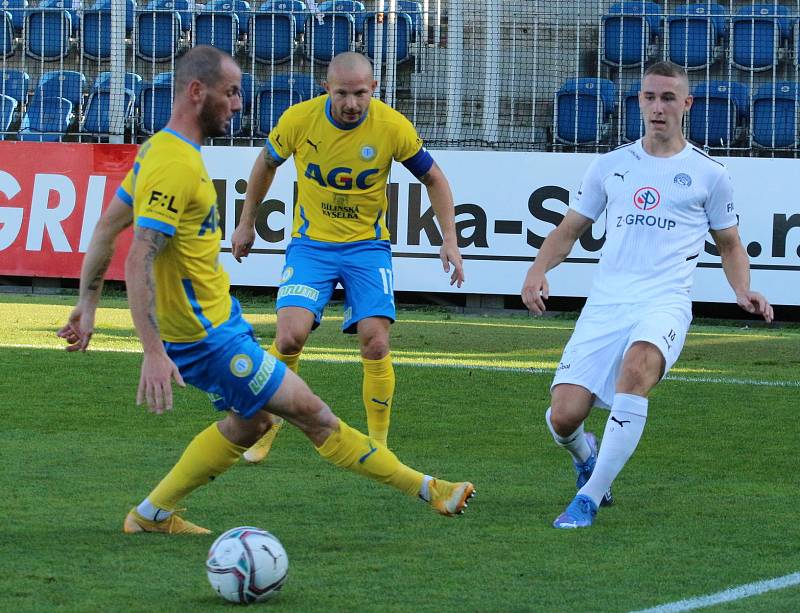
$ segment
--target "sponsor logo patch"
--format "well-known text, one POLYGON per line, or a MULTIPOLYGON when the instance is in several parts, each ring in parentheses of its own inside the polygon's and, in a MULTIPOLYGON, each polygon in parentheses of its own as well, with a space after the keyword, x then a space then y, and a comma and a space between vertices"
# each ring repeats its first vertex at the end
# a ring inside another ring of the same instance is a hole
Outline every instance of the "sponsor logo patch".
POLYGON ((275 364, 275 358, 269 354, 265 352, 261 365, 252 379, 248 384, 248 386, 253 395, 257 395, 263 390, 270 378, 274 370, 275 364))
POLYGON ((278 299, 289 296, 299 296, 307 298, 313 301, 317 301, 319 296, 319 291, 309 286, 298 284, 291 285, 285 285, 281 287, 278 292, 278 299))

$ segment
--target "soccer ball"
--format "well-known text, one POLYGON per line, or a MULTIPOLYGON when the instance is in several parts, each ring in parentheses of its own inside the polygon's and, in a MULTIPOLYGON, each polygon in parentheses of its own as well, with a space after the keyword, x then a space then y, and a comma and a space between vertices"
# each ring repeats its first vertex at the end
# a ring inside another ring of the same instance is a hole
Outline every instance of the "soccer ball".
POLYGON ((245 604, 267 600, 281 589, 287 576, 288 566, 288 558, 285 550, 277 538, 265 530, 253 527, 245 526, 228 530, 216 539, 209 550, 206 566, 208 579, 213 589, 224 599, 232 602, 245 604))

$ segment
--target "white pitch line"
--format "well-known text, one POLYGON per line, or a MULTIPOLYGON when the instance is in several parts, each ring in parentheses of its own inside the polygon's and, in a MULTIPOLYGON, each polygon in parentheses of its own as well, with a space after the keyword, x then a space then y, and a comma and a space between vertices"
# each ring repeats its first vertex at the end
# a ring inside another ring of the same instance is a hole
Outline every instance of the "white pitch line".
MULTIPOLYGON (((539 375, 552 375, 555 368, 508 366, 495 366, 482 364, 456 363, 440 361, 429 361, 408 359, 393 353, 395 365, 429 368, 442 368, 463 369, 496 372, 512 372, 539 375)), ((674 375, 668 375, 665 380, 692 383, 711 383, 760 387, 800 388, 800 381, 791 380, 785 381, 778 381, 721 377, 709 377, 674 375)), ((317 357, 313 355, 303 355, 304 362, 311 362, 335 364, 350 363, 361 363, 360 357, 344 355, 340 358, 317 357)), ((0 347, 15 348, 64 350, 58 347, 44 345, 0 343, 0 347)), ((119 348, 99 348, 91 347, 90 352, 131 353, 141 353, 139 349, 119 348)))
POLYGON ((709 607, 726 602, 730 602, 793 586, 800 585, 800 571, 782 577, 750 583, 735 587, 713 594, 687 599, 633 612, 636 613, 675 613, 709 607))

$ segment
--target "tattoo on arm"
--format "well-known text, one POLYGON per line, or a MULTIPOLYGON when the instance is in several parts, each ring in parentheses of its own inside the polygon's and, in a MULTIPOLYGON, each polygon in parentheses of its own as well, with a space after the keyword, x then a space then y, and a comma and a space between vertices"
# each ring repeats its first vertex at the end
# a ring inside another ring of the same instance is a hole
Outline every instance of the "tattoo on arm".
POLYGON ((280 161, 276 160, 269 150, 265 147, 263 150, 264 154, 264 161, 267 166, 273 168, 277 168, 281 165, 280 161))
POLYGON ((145 242, 147 248, 144 259, 145 273, 145 281, 147 286, 149 302, 147 312, 148 320, 155 330, 159 330, 156 315, 156 307, 155 303, 156 293, 156 287, 153 275, 153 263, 166 246, 169 240, 169 237, 160 232, 146 228, 136 228, 136 237, 145 242))
POLYGON ((90 280, 88 284, 88 291, 97 292, 102 288, 104 277, 112 258, 113 253, 107 253, 99 263, 93 275, 90 275, 90 280))

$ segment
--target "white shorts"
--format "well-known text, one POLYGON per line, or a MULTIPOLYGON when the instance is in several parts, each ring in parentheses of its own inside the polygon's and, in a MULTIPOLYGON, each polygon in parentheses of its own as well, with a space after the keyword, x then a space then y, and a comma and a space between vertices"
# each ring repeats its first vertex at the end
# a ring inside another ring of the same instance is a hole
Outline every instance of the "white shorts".
POLYGON ((679 358, 691 320, 691 306, 687 302, 665 304, 646 303, 588 306, 584 308, 578 320, 574 331, 564 350, 551 387, 564 383, 580 385, 596 395, 595 406, 607 409, 611 407, 616 390, 616 385, 624 355, 634 342, 645 341, 658 347, 665 359, 664 377, 679 358))

